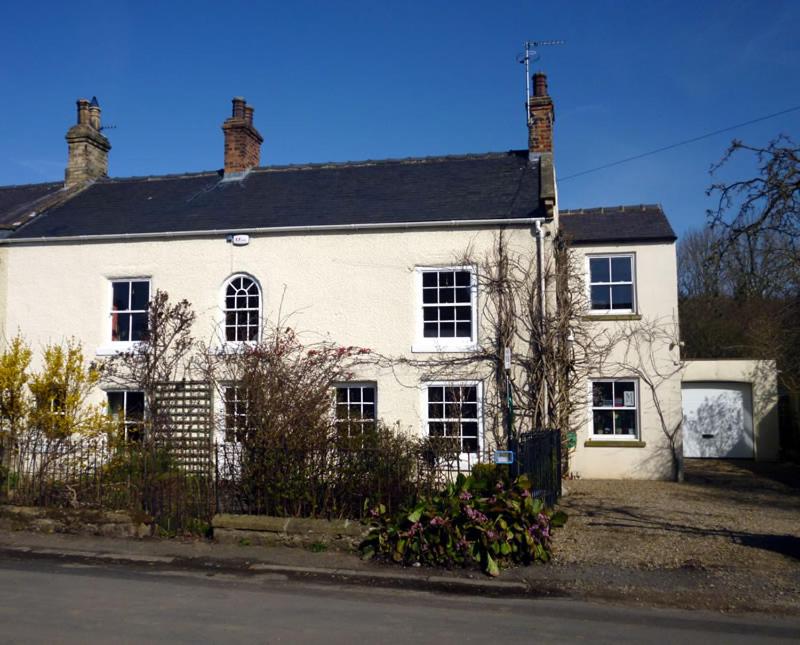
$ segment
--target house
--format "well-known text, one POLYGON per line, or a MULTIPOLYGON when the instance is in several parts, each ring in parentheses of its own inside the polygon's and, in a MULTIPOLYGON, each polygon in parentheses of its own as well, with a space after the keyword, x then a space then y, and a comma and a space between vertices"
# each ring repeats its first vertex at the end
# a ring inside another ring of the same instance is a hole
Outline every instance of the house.
MULTIPOLYGON (((280 310, 310 340, 329 338, 343 345, 366 347, 383 356, 414 358, 468 354, 486 340, 485 295, 481 290, 477 264, 460 261, 467 249, 477 258, 490 254, 501 232, 511 252, 543 262, 552 256, 552 242, 561 232, 570 239, 584 273, 588 305, 582 317, 598 334, 646 319, 677 319, 675 235, 660 206, 641 206, 559 211, 552 158, 554 111, 544 74, 535 74, 529 109, 529 147, 525 150, 481 154, 283 166, 260 166, 262 137, 255 125, 253 107, 234 97, 231 116, 225 122, 223 171, 111 179, 107 174, 110 141, 102 134, 99 102, 79 100, 77 122, 67 133, 69 155, 64 184, 0 187, 0 326, 6 339, 21 331, 33 346, 77 336, 91 358, 109 356, 141 341, 148 302, 156 288, 190 301, 199 317, 194 332, 225 347, 256 340, 280 310)), ((580 477, 667 477, 670 453, 659 419, 674 427, 681 419, 681 374, 673 370, 658 388, 658 403, 633 370, 597 371, 587 377, 571 468, 580 477)), ((408 431, 451 435, 468 457, 497 444, 488 432, 498 421, 484 404, 493 386, 485 371, 462 369, 435 378, 409 361, 390 369, 375 364, 336 389, 337 414, 399 422, 408 431), (460 401, 457 418, 445 402, 460 401)), ((134 424, 144 414, 141 392, 113 390, 97 393, 134 424)), ((677 344, 655 347, 656 361, 670 366, 680 358, 677 344)), ((237 409, 234 388, 216 408, 237 409)), ((546 284, 548 307, 555 301, 555 283, 546 284)), ((218 439, 225 440, 225 427, 217 427, 218 439)))

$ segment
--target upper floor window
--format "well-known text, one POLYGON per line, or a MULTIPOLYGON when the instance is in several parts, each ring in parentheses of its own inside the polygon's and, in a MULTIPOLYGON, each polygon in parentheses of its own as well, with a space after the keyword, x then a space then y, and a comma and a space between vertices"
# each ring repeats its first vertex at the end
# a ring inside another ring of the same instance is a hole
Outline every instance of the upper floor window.
POLYGON ((591 307, 592 311, 624 313, 631 313, 635 311, 634 266, 634 255, 589 256, 589 275, 591 307))
POLYGON ((226 283, 224 308, 225 318, 225 338, 227 342, 237 342, 258 341, 260 336, 261 304, 261 295, 259 285, 253 278, 243 275, 238 275, 233 277, 226 283))
POLYGON ((474 346, 477 337, 476 322, 476 286, 475 273, 473 267, 459 267, 425 268, 417 268, 419 300, 417 341, 414 348, 420 351, 462 351, 474 346))
POLYGON ((144 395, 143 391, 110 391, 106 393, 109 414, 120 419, 123 425, 126 440, 137 440, 142 437, 144 426, 144 412, 145 408, 144 395))
POLYGON ((376 423, 376 388, 374 384, 346 383, 335 387, 335 422, 337 428, 343 436, 358 436, 369 430, 374 430, 376 423))
POLYGON ((145 279, 126 279, 122 280, 112 280, 111 341, 120 342, 143 341, 146 337, 148 320, 148 310, 150 295, 150 281, 145 279))

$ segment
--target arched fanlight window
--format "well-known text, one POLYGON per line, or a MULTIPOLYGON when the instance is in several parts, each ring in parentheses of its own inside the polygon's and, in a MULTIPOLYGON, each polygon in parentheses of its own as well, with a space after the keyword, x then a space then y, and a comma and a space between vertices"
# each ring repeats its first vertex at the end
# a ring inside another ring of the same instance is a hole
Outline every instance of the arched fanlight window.
POLYGON ((259 285, 254 279, 243 275, 238 275, 231 278, 227 283, 225 289, 225 336, 227 342, 258 341, 260 334, 260 313, 261 297, 259 285))

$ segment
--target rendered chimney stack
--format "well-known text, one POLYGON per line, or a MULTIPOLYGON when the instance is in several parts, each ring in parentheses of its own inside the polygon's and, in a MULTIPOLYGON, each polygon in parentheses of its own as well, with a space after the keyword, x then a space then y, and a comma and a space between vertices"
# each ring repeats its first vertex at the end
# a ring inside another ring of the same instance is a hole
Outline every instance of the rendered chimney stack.
POLYGON ((253 116, 254 108, 247 105, 245 99, 241 97, 235 97, 232 101, 232 116, 225 121, 222 126, 224 134, 224 172, 226 176, 242 173, 260 164, 260 147, 264 139, 253 125, 253 116))
POLYGON ((69 188, 92 181, 98 178, 107 176, 108 170, 108 154, 111 146, 107 138, 101 134, 101 109, 95 96, 90 103, 87 99, 78 99, 77 104, 77 123, 69 129, 65 137, 68 144, 68 163, 65 173, 65 187, 69 188))
POLYGON ((533 86, 533 94, 530 99, 529 108, 529 154, 538 155, 542 153, 551 153, 553 149, 553 125, 555 120, 553 100, 548 94, 547 77, 543 72, 537 72, 532 76, 533 86))

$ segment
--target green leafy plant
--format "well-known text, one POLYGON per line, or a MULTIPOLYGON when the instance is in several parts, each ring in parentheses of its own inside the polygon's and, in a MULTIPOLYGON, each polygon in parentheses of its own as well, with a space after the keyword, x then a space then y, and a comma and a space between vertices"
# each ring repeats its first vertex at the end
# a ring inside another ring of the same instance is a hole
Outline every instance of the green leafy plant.
POLYGON ((388 513, 383 504, 372 510, 372 529, 359 548, 365 559, 375 557, 406 565, 417 563, 443 567, 478 565, 490 576, 498 576, 501 568, 516 564, 529 564, 536 561, 547 562, 551 555, 551 530, 565 524, 566 513, 546 509, 542 500, 533 497, 530 481, 524 475, 510 484, 504 483, 501 473, 495 471, 478 477, 461 475, 438 495, 420 498, 414 505, 395 515, 388 513), (490 491, 486 485, 497 476, 497 480, 490 491))

